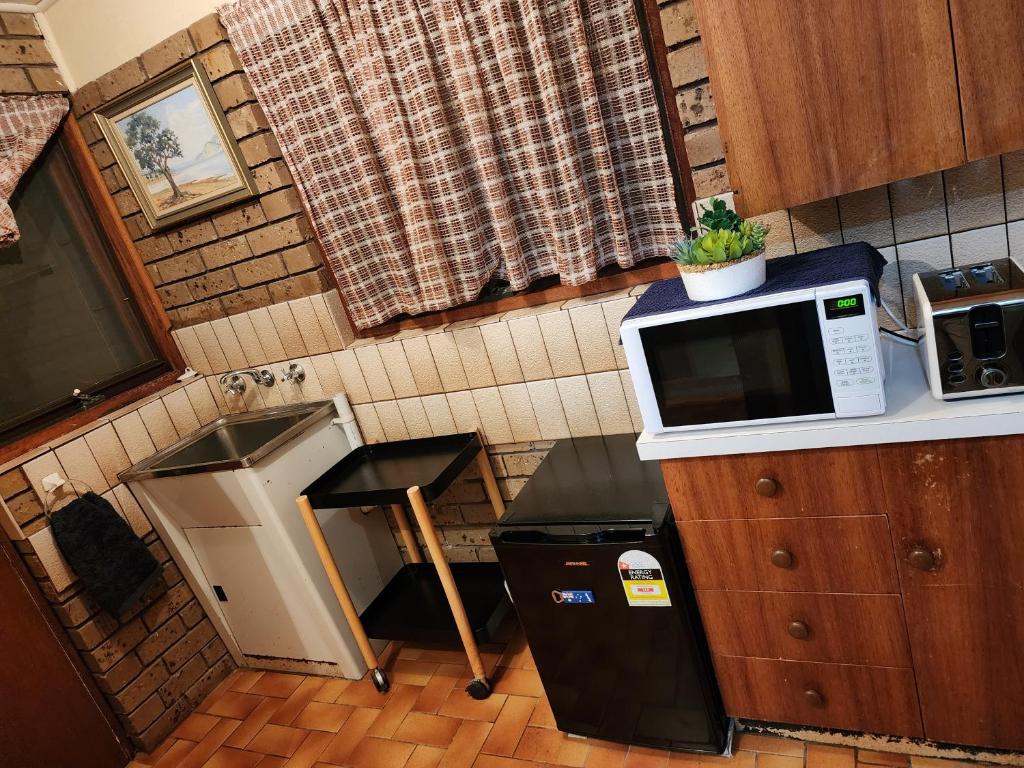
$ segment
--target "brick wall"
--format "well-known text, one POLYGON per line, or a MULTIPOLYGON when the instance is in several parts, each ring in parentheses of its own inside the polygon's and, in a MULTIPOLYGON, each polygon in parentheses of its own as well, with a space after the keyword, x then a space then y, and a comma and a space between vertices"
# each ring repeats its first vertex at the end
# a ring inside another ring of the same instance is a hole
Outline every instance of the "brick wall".
POLYGON ((80 89, 73 96, 73 107, 109 189, 175 327, 182 327, 321 292, 329 288, 321 257, 273 135, 216 15, 209 15, 80 89), (192 57, 204 65, 245 159, 253 173, 260 196, 178 227, 154 233, 149 227, 93 116, 93 111, 192 57))
POLYGON ((32 13, 0 13, 0 93, 7 95, 65 92, 66 89, 32 13))

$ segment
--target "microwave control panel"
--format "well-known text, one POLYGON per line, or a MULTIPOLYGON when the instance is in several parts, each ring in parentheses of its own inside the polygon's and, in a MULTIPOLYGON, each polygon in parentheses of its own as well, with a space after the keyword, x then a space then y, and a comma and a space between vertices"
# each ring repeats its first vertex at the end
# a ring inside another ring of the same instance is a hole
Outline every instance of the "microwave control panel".
POLYGON ((870 291, 865 284, 860 288, 818 289, 817 294, 818 310, 836 412, 837 416, 871 415, 884 412, 884 379, 876 317, 872 305, 870 291))

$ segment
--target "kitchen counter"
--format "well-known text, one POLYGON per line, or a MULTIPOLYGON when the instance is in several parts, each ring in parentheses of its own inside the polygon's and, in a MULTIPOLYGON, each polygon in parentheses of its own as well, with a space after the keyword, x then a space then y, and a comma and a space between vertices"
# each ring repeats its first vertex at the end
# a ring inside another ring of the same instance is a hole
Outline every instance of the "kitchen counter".
POLYGON ((940 401, 932 398, 916 349, 882 338, 887 376, 885 388, 887 409, 885 414, 874 416, 678 432, 655 435, 643 431, 637 443, 640 459, 647 460, 786 451, 847 446, 1005 435, 1024 433, 1024 393, 954 401, 940 401))

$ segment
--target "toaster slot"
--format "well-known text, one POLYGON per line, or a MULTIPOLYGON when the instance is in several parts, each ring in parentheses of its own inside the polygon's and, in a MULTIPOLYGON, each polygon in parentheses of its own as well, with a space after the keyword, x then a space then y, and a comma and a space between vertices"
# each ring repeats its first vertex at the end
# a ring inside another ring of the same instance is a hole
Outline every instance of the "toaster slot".
POLYGON ((967 280, 962 271, 958 269, 939 272, 938 277, 944 289, 948 291, 955 291, 967 285, 967 280))
POLYGON ((979 285, 985 285, 1005 282, 993 264, 981 264, 970 267, 970 275, 973 281, 979 285))

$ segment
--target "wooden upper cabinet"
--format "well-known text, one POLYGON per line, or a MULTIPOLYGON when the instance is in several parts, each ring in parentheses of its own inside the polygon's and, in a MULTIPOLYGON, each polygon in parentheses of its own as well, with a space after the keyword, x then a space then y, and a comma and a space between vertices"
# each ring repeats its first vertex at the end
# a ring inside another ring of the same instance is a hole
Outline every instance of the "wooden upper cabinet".
POLYGON ((969 160, 1010 151, 1024 147, 1024 60, 1021 56, 1020 42, 1024 37, 1024 4, 1017 0, 950 0, 967 154, 969 160))
MULTIPOLYGON (((695 0, 736 206, 742 215, 756 215, 962 164, 965 156, 947 0, 695 0)), ((963 0, 964 6, 974 8, 975 0, 963 0)))

